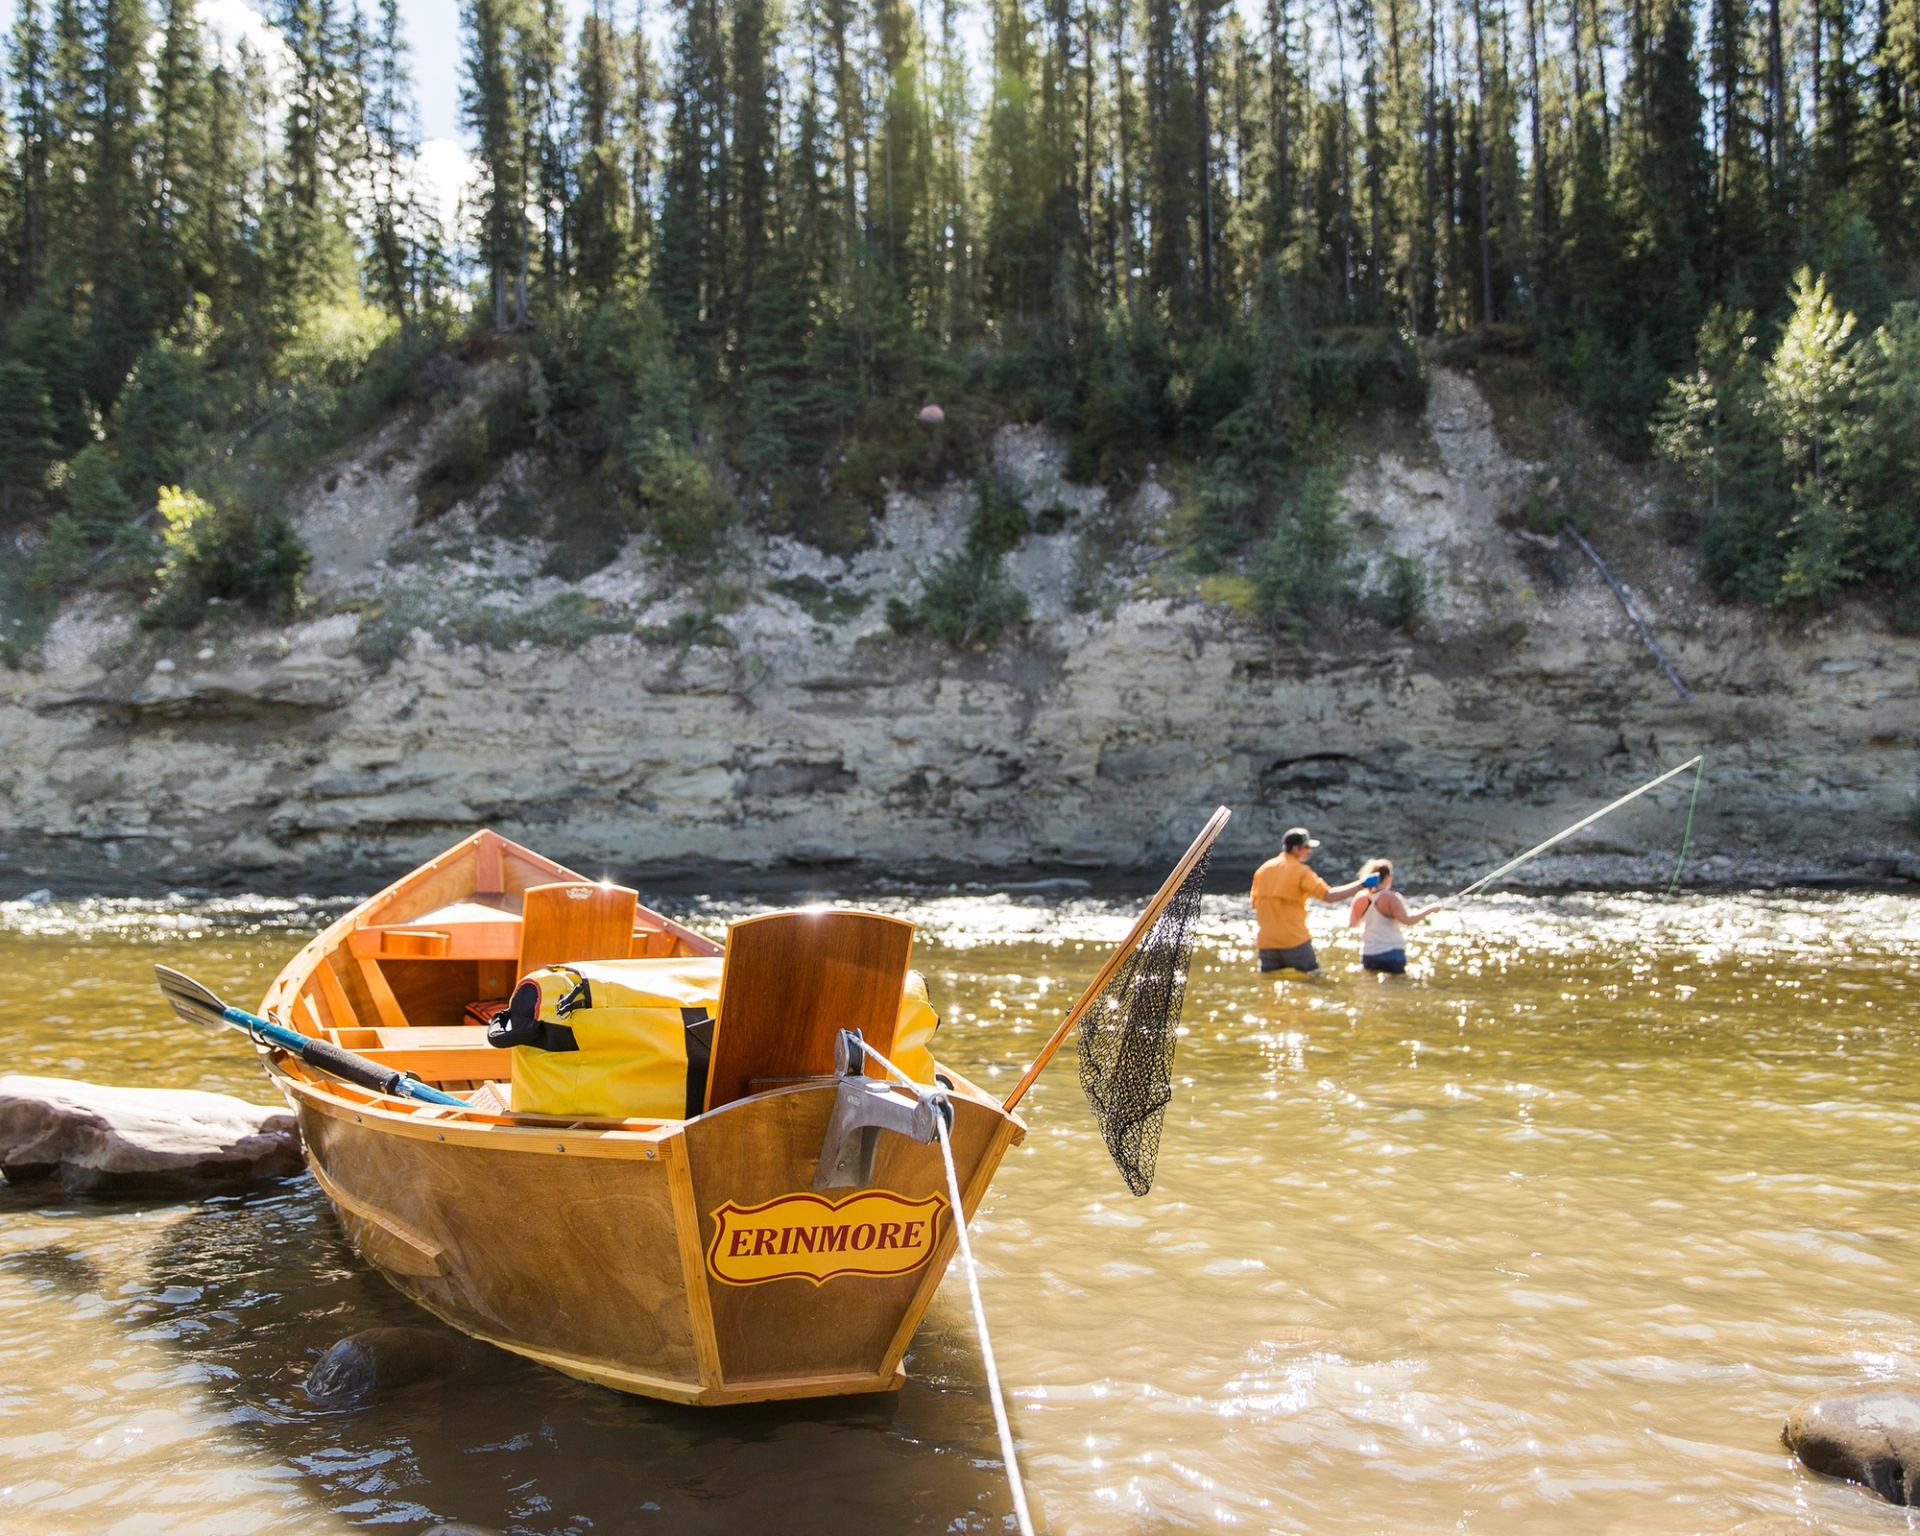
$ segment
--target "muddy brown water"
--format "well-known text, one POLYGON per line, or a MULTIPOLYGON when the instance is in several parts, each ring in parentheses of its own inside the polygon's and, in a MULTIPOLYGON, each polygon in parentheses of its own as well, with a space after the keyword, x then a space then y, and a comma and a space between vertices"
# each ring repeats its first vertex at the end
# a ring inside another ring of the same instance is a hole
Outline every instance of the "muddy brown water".
MULTIPOLYGON (((989 1310, 1036 1515, 1053 1532, 1722 1532, 1752 1517, 1807 1515, 1836 1533, 1914 1530, 1915 1515, 1800 1471, 1776 1441, 1785 1410, 1806 1393, 1868 1380, 1920 1378, 1920 1014, 1914 1002, 1920 902, 1893 896, 1498 897, 1421 930, 1409 979, 1365 977, 1348 943, 1331 946, 1324 980, 1275 984, 1248 974, 1238 903, 1207 903, 1156 1189, 1135 1201, 1108 1165, 1065 1057, 1026 1104, 1031 1134, 991 1190, 974 1230, 989 1310)), ((82 1203, 30 1188, 0 1189, 0 1530, 97 1533, 405 1531, 453 1518, 516 1532, 966 1532, 1010 1529, 1011 1512, 963 1288, 951 1274, 915 1343, 898 1397, 708 1412, 631 1400, 473 1345, 452 1374, 344 1412, 310 1404, 300 1382, 328 1345, 368 1326, 433 1324, 357 1262, 305 1176, 248 1196, 169 1204, 82 1203)), ((177 900, 0 905, 0 1004, 7 1069, 264 1095, 244 1044, 170 1024, 149 987, 156 957, 249 1001, 336 903, 177 900)), ((1128 921, 1123 906, 1089 899, 959 893, 875 902, 921 923, 916 953, 944 1013, 940 1052, 985 1084, 1007 1086, 1128 921)), ((674 908, 713 932, 738 906, 683 901, 674 908)))

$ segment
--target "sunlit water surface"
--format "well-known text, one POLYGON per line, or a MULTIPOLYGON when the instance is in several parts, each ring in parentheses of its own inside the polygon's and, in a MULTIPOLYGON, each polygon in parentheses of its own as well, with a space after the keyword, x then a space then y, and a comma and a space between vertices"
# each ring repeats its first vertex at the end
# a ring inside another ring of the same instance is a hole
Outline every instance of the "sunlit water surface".
MULTIPOLYGON (((1912 1002, 1920 903, 1891 896, 1700 896, 1668 902, 1607 896, 1491 900, 1421 930, 1410 979, 1368 978, 1342 940, 1322 981, 1275 984, 1248 973, 1239 903, 1207 903, 1156 1189, 1135 1201, 1109 1166, 1064 1058, 1025 1105, 1032 1133, 995 1182, 975 1227, 986 1299, 1040 1522, 1055 1532, 1722 1532, 1752 1516, 1808 1514, 1836 1533, 1913 1530, 1915 1516, 1798 1470, 1776 1439, 1784 1411, 1806 1393, 1867 1380, 1920 1377, 1920 1019, 1912 1002)), ((299 1383, 333 1341, 370 1325, 431 1323, 356 1262, 305 1176, 245 1198, 135 1206, 0 1189, 0 1530, 306 1533, 462 1519, 514 1532, 954 1532, 1007 1529, 1011 1510, 961 1283, 951 1274, 916 1342, 898 1397, 728 1411, 683 1410, 622 1397, 476 1346, 455 1375, 344 1413, 311 1405, 299 1383)), ((163 958, 248 1001, 337 904, 177 900, 0 906, 0 1000, 8 1069, 264 1095, 244 1042, 185 1031, 157 1007, 148 966, 163 958)), ((1069 897, 959 894, 875 902, 919 922, 916 955, 944 1012, 941 1054, 986 1085, 1006 1088, 1129 922, 1126 906, 1069 897)), ((663 902, 713 932, 737 906, 663 902)))

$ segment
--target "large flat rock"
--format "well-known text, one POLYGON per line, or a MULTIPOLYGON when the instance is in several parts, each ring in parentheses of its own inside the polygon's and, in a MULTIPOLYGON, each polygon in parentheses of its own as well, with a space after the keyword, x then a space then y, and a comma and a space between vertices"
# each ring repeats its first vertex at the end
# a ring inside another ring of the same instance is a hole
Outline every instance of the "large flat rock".
POLYGON ((229 1095, 189 1090, 114 1087, 61 1078, 0 1074, 0 1171, 12 1182, 53 1179, 71 1193, 197 1194, 232 1189, 296 1171, 302 1165, 297 1121, 288 1111, 258 1106, 229 1095))

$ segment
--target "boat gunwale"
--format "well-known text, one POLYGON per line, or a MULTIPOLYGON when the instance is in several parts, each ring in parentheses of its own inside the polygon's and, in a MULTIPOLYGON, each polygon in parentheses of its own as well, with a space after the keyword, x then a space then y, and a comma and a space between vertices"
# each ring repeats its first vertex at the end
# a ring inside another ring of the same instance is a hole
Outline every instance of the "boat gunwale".
MULTIPOLYGON (((290 1103, 298 1099, 322 1113, 366 1124, 371 1115, 374 1129, 424 1139, 558 1156, 569 1149, 553 1137, 575 1138, 579 1147, 598 1146, 602 1157, 656 1157, 658 1147, 683 1131, 688 1118, 635 1117, 621 1120, 522 1115, 427 1104, 367 1090, 311 1072, 286 1051, 256 1040, 254 1046, 270 1079, 290 1103)), ((356 904, 295 953, 271 982, 259 1006, 262 1014, 311 1038, 325 1039, 304 1027, 290 1003, 301 995, 318 967, 346 948, 351 935, 373 925, 368 916, 469 850, 491 841, 568 881, 587 878, 485 827, 356 904)), ((1024 1142, 1026 1122, 965 1077, 936 1061, 936 1069, 954 1084, 951 1091, 995 1113, 1012 1126, 1011 1146, 1024 1142)), ((643 905, 638 912, 719 955, 722 947, 643 905)), ((735 1102, 743 1103, 777 1093, 817 1089, 833 1080, 824 1078, 775 1085, 735 1102)))

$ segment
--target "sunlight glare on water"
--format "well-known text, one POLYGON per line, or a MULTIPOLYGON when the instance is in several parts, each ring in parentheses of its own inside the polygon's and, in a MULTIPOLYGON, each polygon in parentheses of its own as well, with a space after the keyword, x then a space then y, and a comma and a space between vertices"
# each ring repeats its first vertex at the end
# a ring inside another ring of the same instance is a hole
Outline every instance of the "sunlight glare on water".
MULTIPOLYGON (((1323 977, 1276 983, 1250 973, 1241 900, 1213 897, 1204 905, 1157 1186, 1135 1201, 1110 1165, 1063 1059, 1022 1107, 1032 1131, 990 1191, 975 1228, 986 1299, 1037 1516, 1052 1532, 1719 1532, 1755 1516, 1807 1514, 1835 1533, 1913 1530, 1910 1514, 1800 1471, 1776 1439, 1787 1408, 1823 1388, 1920 1376, 1920 1221, 1911 1198, 1920 1128, 1912 975, 1920 949, 1920 902, 1889 895, 1493 896, 1415 931, 1413 976, 1387 981, 1359 972, 1350 940, 1323 943, 1323 977)), ((701 1413, 626 1399, 476 1346, 453 1374, 351 1412, 320 1411, 298 1383, 334 1340, 372 1325, 433 1325, 357 1262, 306 1177, 247 1197, 160 1205, 73 1201, 39 1188, 0 1189, 0 1530, 308 1532, 462 1519, 512 1532, 1001 1531, 1011 1516, 960 1278, 951 1276, 919 1336, 898 1398, 701 1413)), ((9 1023, 8 1070, 265 1095, 245 1044, 172 1024, 151 989, 151 962, 164 959, 247 1003, 339 903, 180 899, 0 905, 0 1000, 9 1023)), ((939 1054, 987 1088, 1006 1091, 1132 920, 1128 902, 966 892, 872 901, 919 923, 915 954, 943 1017, 939 1054)), ((711 933, 750 908, 716 899, 658 903, 711 933)))

